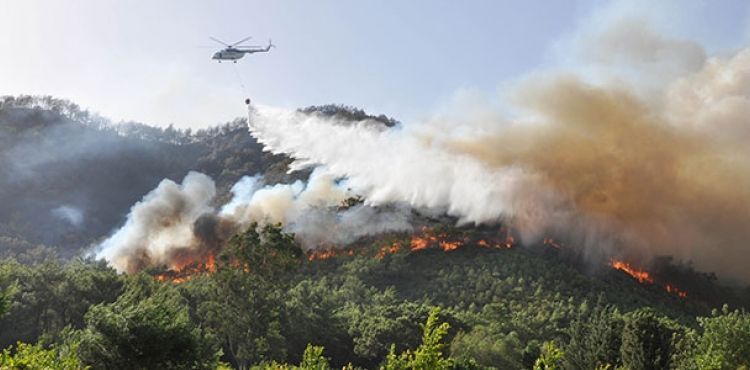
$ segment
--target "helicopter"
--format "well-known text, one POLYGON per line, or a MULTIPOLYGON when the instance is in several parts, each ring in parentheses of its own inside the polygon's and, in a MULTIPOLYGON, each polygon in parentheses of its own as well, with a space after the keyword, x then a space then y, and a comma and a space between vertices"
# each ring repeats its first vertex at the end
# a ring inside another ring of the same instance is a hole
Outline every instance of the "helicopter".
POLYGON ((241 59, 245 54, 249 54, 263 52, 269 52, 272 47, 275 47, 270 39, 267 47, 255 46, 245 46, 240 44, 252 38, 252 35, 232 44, 229 44, 213 37, 208 37, 212 40, 225 46, 225 48, 213 54, 212 59, 217 60, 220 64, 222 60, 228 60, 236 63, 238 59, 241 59))

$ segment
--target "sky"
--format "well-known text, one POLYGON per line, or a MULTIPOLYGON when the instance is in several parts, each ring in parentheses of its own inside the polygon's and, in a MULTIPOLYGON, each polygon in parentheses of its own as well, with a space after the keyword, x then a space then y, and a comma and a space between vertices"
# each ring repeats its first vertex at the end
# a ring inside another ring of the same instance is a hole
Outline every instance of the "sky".
POLYGON ((269 105, 292 108, 331 103, 356 106, 376 114, 383 113, 404 121, 424 119, 467 90, 493 96, 503 85, 533 71, 558 68, 583 68, 570 45, 613 18, 626 13, 645 18, 661 32, 700 42, 708 51, 718 53, 747 45, 749 2, 740 0, 694 1, 605 1, 583 0, 557 1, 457 1, 335 0, 307 1, 217 1, 167 0, 163 1, 67 0, 0 0, 0 95, 36 94, 65 98, 115 121, 132 120, 155 125, 198 128, 225 122, 244 114, 244 97, 269 105), (253 35, 252 44, 265 45, 270 38, 278 46, 269 53, 246 56, 236 64, 214 62, 210 56, 221 47, 208 36, 231 42, 253 35))

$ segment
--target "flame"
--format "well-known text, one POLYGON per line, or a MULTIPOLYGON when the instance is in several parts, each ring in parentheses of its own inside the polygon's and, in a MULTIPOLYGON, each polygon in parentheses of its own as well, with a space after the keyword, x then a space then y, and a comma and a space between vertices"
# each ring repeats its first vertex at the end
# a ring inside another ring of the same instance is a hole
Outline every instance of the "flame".
POLYGON ((509 249, 513 247, 515 243, 514 238, 510 235, 506 238, 505 247, 509 249))
POLYGON ((457 249, 462 246, 462 242, 457 242, 441 241, 440 243, 439 241, 439 246, 445 251, 452 251, 457 249))
POLYGON ((398 242, 394 242, 393 244, 387 246, 381 247, 376 255, 377 260, 378 259, 383 259, 386 255, 390 254, 394 254, 400 251, 401 250, 401 246, 398 242))
POLYGON ((543 239, 543 244, 550 246, 556 249, 562 249, 562 244, 557 242, 554 239, 547 237, 543 239))
POLYGON ((323 250, 312 250, 307 253, 307 258, 309 261, 320 260, 326 260, 335 257, 339 254, 339 251, 332 249, 325 249, 323 250))
POLYGON ((342 249, 328 248, 323 249, 315 249, 307 251, 306 254, 308 261, 325 260, 336 257, 344 255, 349 256, 353 256, 355 252, 352 248, 342 249))
MULTIPOLYGON (((494 249, 508 249, 514 247, 514 239, 507 228, 501 228, 500 232, 501 237, 497 239, 476 239, 461 233, 457 233, 446 231, 437 231, 428 227, 424 226, 406 240, 401 239, 382 246, 378 248, 373 257, 378 259, 382 259, 387 255, 394 254, 405 250, 411 252, 417 252, 430 249, 437 249, 447 252, 452 252, 468 245, 472 245, 483 248, 494 249)), ((346 249, 338 249, 334 247, 328 247, 323 249, 316 249, 308 251, 306 258, 310 261, 326 260, 331 258, 343 256, 354 256, 355 252, 354 248, 350 247, 346 249)), ((358 253, 364 256, 368 254, 367 250, 363 248, 358 253)))
MULTIPOLYGON (((378 259, 382 259, 387 255, 394 254, 405 250, 413 253, 429 249, 440 250, 447 252, 452 252, 467 246, 472 246, 489 249, 509 249, 514 247, 515 241, 511 233, 510 228, 502 227, 498 235, 489 236, 485 239, 477 239, 475 234, 469 234, 451 229, 447 231, 443 229, 437 230, 424 226, 420 230, 412 235, 407 240, 402 239, 380 247, 372 256, 378 259)), ((156 280, 164 282, 168 281, 177 284, 185 282, 198 275, 214 273, 217 269, 214 253, 210 253, 204 257, 186 256, 173 264, 168 271, 153 276, 156 280)), ((320 261, 342 256, 352 256, 356 254, 354 247, 340 249, 330 246, 307 251, 306 255, 307 261, 320 261)), ((229 262, 229 266, 249 272, 250 268, 247 264, 241 265, 239 261, 233 260, 229 262)), ((364 255, 372 253, 363 248, 358 253, 364 255)))
POLYGON ((665 286, 666 291, 670 293, 677 294, 680 298, 684 298, 688 297, 686 292, 679 289, 668 283, 665 286))
POLYGON ((168 271, 155 275, 156 281, 164 282, 168 281, 177 284, 185 282, 189 280, 194 276, 205 274, 210 274, 215 272, 217 268, 216 264, 215 255, 210 251, 205 257, 205 261, 203 262, 192 260, 184 260, 174 264, 168 271))
POLYGON ((615 260, 611 260, 609 265, 615 269, 620 270, 628 274, 637 280, 641 283, 645 283, 645 282, 653 284, 654 280, 653 279, 648 272, 638 269, 634 267, 627 262, 615 260))
MULTIPOLYGON (((381 260, 387 255, 393 254, 406 250, 413 252, 417 252, 429 249, 439 249, 445 252, 451 252, 459 249, 467 245, 473 245, 480 248, 491 249, 511 249, 516 245, 510 228, 504 227, 500 228, 499 238, 481 239, 474 239, 464 235, 442 231, 438 232, 427 227, 422 227, 419 232, 412 235, 408 240, 408 249, 404 248, 405 240, 397 241, 379 248, 373 257, 381 260)), ((195 276, 214 273, 217 269, 215 255, 211 252, 206 255, 202 262, 192 258, 184 258, 176 263, 167 271, 153 276, 157 281, 178 284, 188 281, 195 276)), ((612 268, 626 273, 641 283, 654 284, 656 279, 648 272, 640 269, 625 261, 611 259, 608 265, 612 268)), ((355 256, 354 247, 343 249, 329 247, 324 249, 308 250, 306 258, 310 261, 319 261, 341 256, 355 256)), ((687 293, 670 283, 666 283, 662 286, 668 293, 676 295, 681 298, 687 298, 687 293)), ((551 238, 547 237, 543 239, 543 244, 558 249, 562 249, 563 245, 551 238)), ((250 272, 250 267, 246 264, 240 265, 240 261, 232 260, 229 265, 236 268, 241 268, 245 272, 250 272)), ((366 256, 367 252, 363 249, 359 253, 366 256)))
POLYGON ((430 240, 423 238, 418 237, 414 237, 411 239, 410 246, 410 250, 412 251, 416 251, 423 250, 428 248, 430 243, 430 240))
MULTIPOLYGON (((610 262, 610 266, 615 269, 625 272, 637 280, 641 283, 645 283, 654 284, 655 280, 648 272, 638 269, 626 262, 612 259, 610 262)), ((675 294, 681 298, 686 298, 688 293, 667 282, 663 286, 668 293, 675 294)))
POLYGON ((446 252, 456 250, 463 246, 463 240, 450 240, 447 234, 443 233, 439 234, 433 234, 433 231, 423 226, 422 231, 422 235, 418 235, 412 236, 410 243, 410 250, 413 252, 423 250, 430 248, 439 248, 446 252))

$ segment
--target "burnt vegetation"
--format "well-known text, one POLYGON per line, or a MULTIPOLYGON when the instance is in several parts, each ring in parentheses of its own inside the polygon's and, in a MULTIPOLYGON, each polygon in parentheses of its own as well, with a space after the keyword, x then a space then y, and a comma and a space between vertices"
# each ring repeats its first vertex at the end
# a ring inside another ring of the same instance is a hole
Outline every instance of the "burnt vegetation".
MULTIPOLYGON (((156 128, 137 123, 114 124, 65 101, 38 97, 6 97, 0 100, 0 239, 0 343, 1 368, 120 369, 153 368, 325 369, 337 368, 434 369, 734 369, 750 365, 750 315, 747 289, 719 285, 713 275, 700 273, 664 258, 649 267, 655 283, 639 282, 626 272, 605 266, 594 271, 574 255, 551 245, 516 247, 506 236, 487 241, 488 229, 437 224, 419 236, 395 233, 364 239, 352 249, 334 253, 307 254, 279 226, 251 227, 236 235, 191 275, 176 275, 152 269, 130 276, 117 273, 103 262, 85 258, 83 252, 122 223, 129 207, 165 178, 177 180, 193 169, 214 177, 222 196, 241 176, 261 173, 276 183, 294 180, 286 171, 289 158, 267 154, 249 135, 242 119, 197 132, 156 128), (666 281, 687 292, 686 298, 663 288, 666 281)), ((301 110, 353 119, 370 118, 392 127, 397 121, 351 108, 332 105, 301 110)), ((354 198, 343 208, 362 201, 354 198)))

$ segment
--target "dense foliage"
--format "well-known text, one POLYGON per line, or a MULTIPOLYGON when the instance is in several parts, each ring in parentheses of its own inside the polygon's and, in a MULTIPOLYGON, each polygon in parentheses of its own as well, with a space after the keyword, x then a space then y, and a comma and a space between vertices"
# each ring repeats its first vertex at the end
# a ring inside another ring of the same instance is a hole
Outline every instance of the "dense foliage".
POLYGON ((0 324, 5 351, 0 359, 5 367, 23 367, 25 363, 57 363, 49 368, 204 368, 323 369, 345 367, 397 369, 480 368, 515 369, 733 369, 750 364, 750 313, 726 307, 711 312, 705 304, 645 286, 615 270, 589 275, 551 256, 520 249, 492 250, 469 246, 455 251, 399 252, 376 257, 377 240, 371 252, 308 262, 295 242, 277 226, 253 227, 233 238, 218 259, 216 272, 199 274, 182 283, 160 282, 146 274, 122 276, 100 263, 80 259, 66 264, 48 263, 25 265, 10 261, 2 262, 2 289, 13 303, 0 324))

